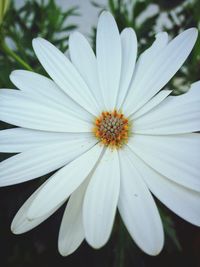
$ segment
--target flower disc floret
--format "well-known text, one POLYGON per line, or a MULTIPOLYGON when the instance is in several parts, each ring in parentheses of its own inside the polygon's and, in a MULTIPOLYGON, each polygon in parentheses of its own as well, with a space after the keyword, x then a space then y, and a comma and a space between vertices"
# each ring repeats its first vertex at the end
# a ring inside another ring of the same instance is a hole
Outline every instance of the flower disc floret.
POLYGON ((125 144, 128 142, 129 132, 130 127, 129 122, 129 120, 121 113, 115 110, 111 112, 105 111, 107 112, 102 112, 100 116, 95 119, 95 123, 94 132, 95 136, 101 141, 101 143, 112 148, 120 148, 125 144))

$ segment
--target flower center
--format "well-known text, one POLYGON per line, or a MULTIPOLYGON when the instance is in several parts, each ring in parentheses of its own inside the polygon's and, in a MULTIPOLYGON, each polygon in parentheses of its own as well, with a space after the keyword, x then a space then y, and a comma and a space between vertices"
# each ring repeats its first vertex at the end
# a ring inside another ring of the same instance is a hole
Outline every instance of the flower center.
POLYGON ((93 131, 95 135, 101 142, 103 144, 106 146, 110 146, 112 148, 120 148, 125 144, 127 143, 129 135, 130 124, 127 118, 125 118, 123 114, 115 110, 112 112, 102 112, 100 116, 95 119, 95 126, 93 131))

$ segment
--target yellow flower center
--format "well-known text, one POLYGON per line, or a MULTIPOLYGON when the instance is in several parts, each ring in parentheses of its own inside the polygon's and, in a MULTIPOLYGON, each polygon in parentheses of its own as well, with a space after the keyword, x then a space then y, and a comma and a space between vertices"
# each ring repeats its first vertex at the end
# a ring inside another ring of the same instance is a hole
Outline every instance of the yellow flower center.
POLYGON ((130 124, 127 118, 121 113, 115 110, 112 112, 102 112, 100 116, 95 119, 95 125, 93 131, 95 135, 100 141, 103 144, 112 148, 120 148, 125 144, 128 142, 129 132, 130 128, 130 124))

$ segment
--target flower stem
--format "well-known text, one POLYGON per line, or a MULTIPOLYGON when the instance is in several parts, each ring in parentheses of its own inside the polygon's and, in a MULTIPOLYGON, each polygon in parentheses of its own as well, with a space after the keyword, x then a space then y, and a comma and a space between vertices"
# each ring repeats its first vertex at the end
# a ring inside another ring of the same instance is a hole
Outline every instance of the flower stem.
POLYGON ((13 51, 8 47, 4 41, 2 41, 1 46, 2 50, 12 58, 15 60, 27 70, 32 71, 34 70, 22 59, 13 51))

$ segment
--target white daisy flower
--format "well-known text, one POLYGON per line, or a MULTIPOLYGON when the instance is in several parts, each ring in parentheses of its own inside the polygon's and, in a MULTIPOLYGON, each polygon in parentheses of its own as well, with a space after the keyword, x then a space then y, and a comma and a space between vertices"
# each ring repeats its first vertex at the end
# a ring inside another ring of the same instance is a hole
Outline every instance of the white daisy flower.
POLYGON ((94 248, 100 248, 106 243, 110 236, 117 208, 132 238, 143 251, 151 255, 157 255, 163 247, 164 239, 162 223, 152 194, 156 196, 162 203, 182 218, 195 225, 200 226, 200 181, 199 177, 200 165, 200 135, 192 132, 200 131, 200 82, 194 83, 188 93, 180 96, 169 96, 170 90, 161 90, 183 64, 191 51, 197 38, 197 30, 192 28, 183 32, 169 43, 167 33, 159 33, 151 47, 140 56, 136 64, 137 50, 137 40, 134 31, 127 27, 120 35, 116 23, 110 13, 103 12, 98 21, 96 56, 85 38, 79 33, 75 32, 70 36, 69 47, 71 61, 49 42, 41 38, 36 38, 33 42, 35 53, 52 80, 38 74, 22 70, 14 71, 11 75, 11 81, 21 90, 0 89, 0 120, 20 127, 0 131, 0 152, 20 152, 20 153, 0 163, 0 185, 5 186, 28 181, 59 169, 28 199, 15 216, 11 228, 15 234, 23 233, 35 227, 51 215, 69 198, 61 225, 58 243, 59 250, 62 255, 68 255, 77 249, 84 239, 94 248))

